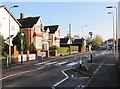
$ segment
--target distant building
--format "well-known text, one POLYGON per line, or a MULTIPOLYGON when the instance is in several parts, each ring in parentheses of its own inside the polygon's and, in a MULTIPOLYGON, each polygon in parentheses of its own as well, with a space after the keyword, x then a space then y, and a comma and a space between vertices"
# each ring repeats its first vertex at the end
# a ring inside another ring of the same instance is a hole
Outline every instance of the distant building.
POLYGON ((85 39, 81 38, 82 39, 75 39, 73 40, 73 44, 79 45, 77 44, 83 44, 85 47, 86 45, 85 39))
POLYGON ((70 38, 60 38, 60 47, 69 46, 67 45, 72 43, 71 41, 70 43, 70 38))
POLYGON ((82 45, 86 45, 85 41, 82 37, 81 39, 74 39, 72 44, 75 46, 78 46, 78 52, 81 52, 82 45))
POLYGON ((10 44, 12 47, 12 41, 15 36, 16 36, 20 29, 21 24, 18 22, 18 21, 6 6, 0 6, 0 34, 3 35, 3 36, 6 41, 5 41, 9 46, 9 29, 10 31, 10 44))
POLYGON ((49 30, 49 37, 50 43, 50 47, 55 46, 60 47, 60 32, 61 34, 60 30, 60 26, 58 25, 53 25, 49 26, 45 26, 44 28, 45 32, 47 30, 49 30))

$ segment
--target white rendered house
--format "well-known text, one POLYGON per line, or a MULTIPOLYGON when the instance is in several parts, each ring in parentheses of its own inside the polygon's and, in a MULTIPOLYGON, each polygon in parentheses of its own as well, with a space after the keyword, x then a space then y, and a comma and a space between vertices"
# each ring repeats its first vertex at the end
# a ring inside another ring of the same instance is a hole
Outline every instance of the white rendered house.
POLYGON ((20 24, 10 11, 6 6, 0 6, 0 34, 3 35, 4 39, 5 39, 7 44, 9 44, 9 34, 10 36, 10 43, 11 41, 10 45, 12 46, 12 40, 16 35, 19 31, 20 29, 21 24, 20 24), (9 33, 10 30, 10 35, 9 33))

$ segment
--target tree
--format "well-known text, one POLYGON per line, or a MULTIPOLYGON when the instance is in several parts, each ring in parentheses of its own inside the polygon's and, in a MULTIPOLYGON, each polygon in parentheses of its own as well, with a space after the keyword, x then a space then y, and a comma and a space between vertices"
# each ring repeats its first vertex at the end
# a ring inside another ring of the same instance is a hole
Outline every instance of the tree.
POLYGON ((92 45, 97 47, 98 46, 104 45, 103 44, 103 39, 100 37, 102 36, 96 35, 92 41, 92 45))
POLYGON ((5 49, 6 46, 5 41, 2 35, 0 33, 0 51, 2 54, 2 55, 6 57, 7 55, 7 53, 5 49))
POLYGON ((4 41, 4 39, 2 35, 0 35, 0 49, 2 52, 4 41))
POLYGON ((26 33, 20 31, 20 33, 19 31, 15 37, 14 37, 12 42, 14 46, 15 44, 16 46, 18 51, 21 51, 21 38, 23 41, 23 52, 26 52, 28 49, 28 42, 25 34, 22 38, 21 33, 25 33, 24 34, 26 33))

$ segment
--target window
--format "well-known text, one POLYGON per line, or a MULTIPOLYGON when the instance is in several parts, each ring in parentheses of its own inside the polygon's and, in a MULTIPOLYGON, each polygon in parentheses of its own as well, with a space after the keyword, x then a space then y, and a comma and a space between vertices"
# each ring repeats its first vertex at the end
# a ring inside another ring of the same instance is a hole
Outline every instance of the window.
POLYGON ((40 33, 40 26, 39 25, 35 25, 35 33, 40 33))

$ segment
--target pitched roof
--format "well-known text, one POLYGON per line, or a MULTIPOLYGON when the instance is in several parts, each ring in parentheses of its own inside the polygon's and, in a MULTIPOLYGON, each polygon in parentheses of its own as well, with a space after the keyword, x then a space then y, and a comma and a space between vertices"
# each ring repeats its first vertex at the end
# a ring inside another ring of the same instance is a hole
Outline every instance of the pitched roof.
POLYGON ((72 42, 75 44, 76 43, 82 43, 84 41, 81 39, 76 39, 72 42))
POLYGON ((44 26, 44 30, 46 31, 49 27, 50 32, 48 33, 55 33, 57 30, 59 25, 54 25, 50 26, 44 26))
POLYGON ((20 27, 21 25, 17 19, 15 17, 5 5, 1 6, 0 7, 0 8, 4 8, 10 15, 17 23, 20 27))
POLYGON ((70 38, 60 38, 60 43, 67 43, 69 39, 70 38))
POLYGON ((21 28, 32 28, 37 22, 40 17, 41 16, 37 17, 29 17, 22 19, 18 19, 18 20, 21 24, 22 25, 21 28))

